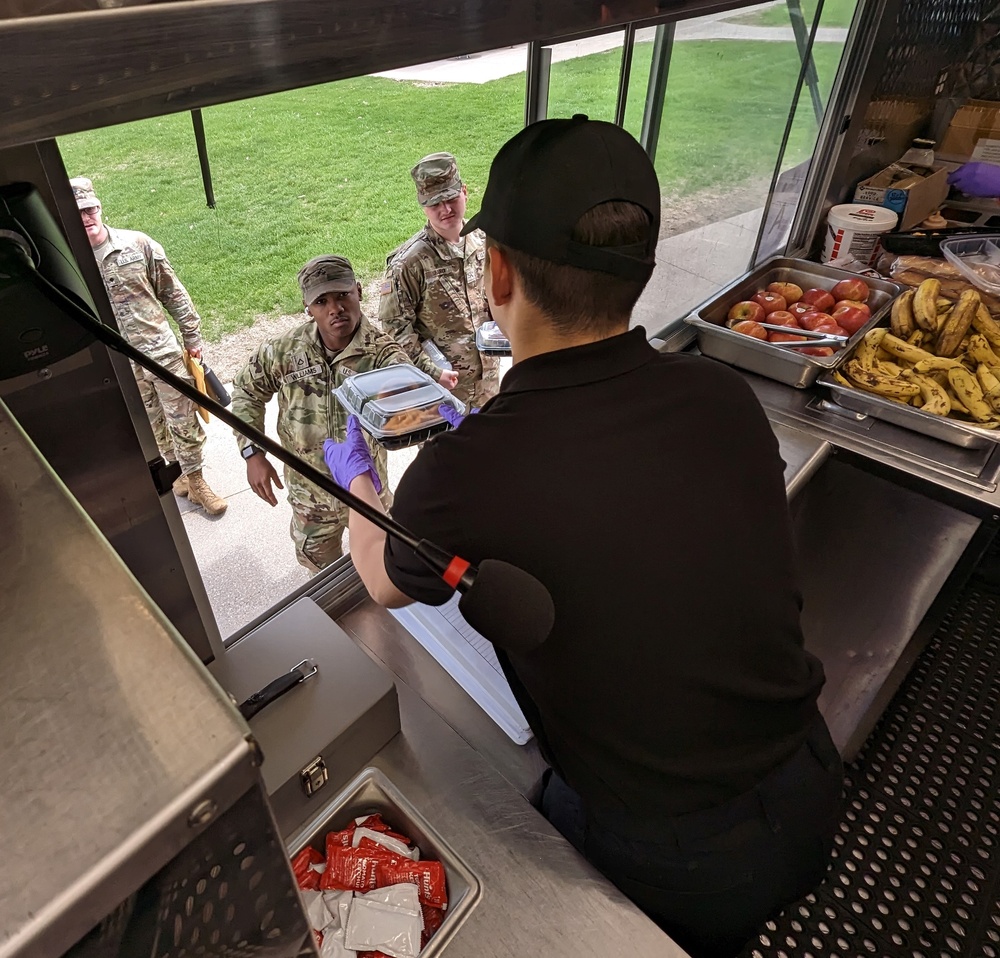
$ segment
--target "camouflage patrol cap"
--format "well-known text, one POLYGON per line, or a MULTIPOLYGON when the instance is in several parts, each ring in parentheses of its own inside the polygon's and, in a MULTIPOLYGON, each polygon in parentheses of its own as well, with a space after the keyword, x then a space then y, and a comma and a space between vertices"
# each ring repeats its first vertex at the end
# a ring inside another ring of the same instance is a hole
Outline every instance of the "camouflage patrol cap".
POLYGON ((346 257, 333 255, 324 255, 312 259, 301 268, 298 274, 298 280, 305 305, 310 305, 323 293, 335 291, 342 292, 355 288, 357 281, 352 265, 346 257))
POLYGON ((454 155, 446 152, 439 152, 423 157, 410 171, 416 185, 418 202, 422 207, 433 206, 456 197, 461 193, 463 185, 454 155))
POLYGON ((77 203, 78 209, 85 209, 100 206, 100 202, 96 195, 92 182, 89 178, 83 177, 75 177, 69 181, 73 192, 74 198, 77 203))

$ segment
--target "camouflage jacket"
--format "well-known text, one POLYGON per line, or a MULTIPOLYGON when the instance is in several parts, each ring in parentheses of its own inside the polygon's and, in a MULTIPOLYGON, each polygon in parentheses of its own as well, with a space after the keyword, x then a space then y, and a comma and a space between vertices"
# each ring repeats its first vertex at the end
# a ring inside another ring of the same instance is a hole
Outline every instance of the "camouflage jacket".
POLYGON ((421 350, 422 341, 431 340, 437 345, 459 375, 459 382, 453 393, 460 399, 481 405, 497 391, 499 380, 499 360, 480 354, 475 343, 475 330, 489 318, 482 282, 485 259, 485 238, 479 230, 465 237, 463 256, 428 224, 388 256, 386 273, 381 288, 379 319, 384 329, 400 344, 414 364, 437 379, 441 371, 421 350))
MULTIPOLYGON (((360 324, 350 343, 340 352, 329 358, 313 321, 307 321, 279 337, 263 343, 253 352, 247 365, 234 378, 232 394, 232 412, 263 432, 266 404, 276 393, 278 397, 277 431, 282 446, 328 475, 323 455, 323 441, 329 437, 342 442, 346 435, 347 414, 332 391, 353 374, 409 361, 407 356, 391 338, 378 332, 363 315, 360 324)), ((332 497, 286 466, 284 478, 290 504, 308 507, 314 504, 333 505, 332 497)), ((369 443, 383 486, 387 480, 385 450, 369 438, 369 443)), ((250 442, 237 433, 240 450, 250 442)))
POLYGON ((175 274, 161 245, 144 233, 107 227, 111 248, 98 262, 107 291, 122 333, 133 346, 157 361, 180 355, 181 348, 167 318, 168 312, 178 324, 186 347, 200 347, 200 318, 187 291, 175 274))

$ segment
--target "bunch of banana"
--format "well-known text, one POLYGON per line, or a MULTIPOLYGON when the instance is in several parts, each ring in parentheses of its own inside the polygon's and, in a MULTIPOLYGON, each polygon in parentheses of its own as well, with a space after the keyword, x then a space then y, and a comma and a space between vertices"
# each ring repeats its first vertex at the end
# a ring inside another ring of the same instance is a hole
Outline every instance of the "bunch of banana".
POLYGON ((1000 428, 1000 326, 982 303, 978 292, 970 287, 962 291, 956 303, 940 295, 940 281, 928 278, 915 290, 908 290, 893 303, 889 328, 870 329, 840 372, 833 373, 839 382, 939 416, 946 416, 987 428, 1000 428))

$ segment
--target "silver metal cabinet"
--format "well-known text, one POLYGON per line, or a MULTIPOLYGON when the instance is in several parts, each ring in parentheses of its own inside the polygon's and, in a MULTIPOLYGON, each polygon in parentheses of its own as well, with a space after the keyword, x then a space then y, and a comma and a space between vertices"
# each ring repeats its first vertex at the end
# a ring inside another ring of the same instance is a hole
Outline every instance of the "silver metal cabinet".
POLYGON ((75 947, 77 955, 112 954, 124 939, 137 955, 162 931, 156 954, 174 955, 203 937, 239 932, 249 950, 267 940, 273 955, 296 955, 308 931, 259 778, 257 751, 238 713, 138 584, 0 402, 0 668, 6 689, 0 703, 0 829, 5 862, 0 872, 0 956, 57 956, 75 947), (217 894, 228 879, 233 890, 217 894))

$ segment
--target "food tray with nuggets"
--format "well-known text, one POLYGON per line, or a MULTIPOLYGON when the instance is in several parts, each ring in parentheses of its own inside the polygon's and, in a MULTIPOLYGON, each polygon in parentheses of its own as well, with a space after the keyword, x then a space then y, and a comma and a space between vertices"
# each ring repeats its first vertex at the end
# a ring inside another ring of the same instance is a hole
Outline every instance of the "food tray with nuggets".
POLYGON ((489 320, 476 329, 476 344, 479 351, 488 354, 506 356, 512 355, 510 343, 494 320, 489 320))
POLYGON ((971 286, 963 290, 956 301, 941 296, 940 281, 928 278, 915 290, 907 290, 894 304, 887 323, 867 331, 840 368, 822 376, 818 382, 831 390, 837 404, 963 448, 985 448, 1000 441, 1000 327, 971 286))
POLYGON ((466 405, 420 369, 407 363, 372 370, 349 377, 333 393, 345 409, 357 416, 363 428, 387 449, 397 449, 421 442, 437 433, 448 429, 449 425, 439 412, 439 405, 447 404, 464 416, 466 405))
POLYGON ((806 260, 776 256, 739 278, 685 319, 697 332, 699 348, 702 354, 801 389, 813 385, 823 371, 838 367, 865 331, 879 323, 895 298, 907 288, 890 281, 865 277, 806 260))

